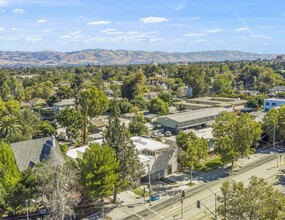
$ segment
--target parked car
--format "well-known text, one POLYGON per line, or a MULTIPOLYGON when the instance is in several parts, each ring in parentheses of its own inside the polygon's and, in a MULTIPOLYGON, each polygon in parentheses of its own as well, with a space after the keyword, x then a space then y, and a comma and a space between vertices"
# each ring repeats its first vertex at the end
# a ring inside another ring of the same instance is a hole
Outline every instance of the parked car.
POLYGON ((169 137, 173 134, 169 131, 167 131, 164 133, 166 137, 169 137))

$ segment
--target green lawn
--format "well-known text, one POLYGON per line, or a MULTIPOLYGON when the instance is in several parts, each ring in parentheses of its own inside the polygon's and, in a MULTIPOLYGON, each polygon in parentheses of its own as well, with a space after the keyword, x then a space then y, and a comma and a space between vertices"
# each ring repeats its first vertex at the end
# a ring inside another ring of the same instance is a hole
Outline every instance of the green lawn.
POLYGON ((222 160, 221 162, 221 157, 216 157, 218 158, 215 158, 211 160, 206 161, 202 166, 200 170, 205 171, 207 171, 215 169, 223 165, 222 160))
MULTIPOLYGON (((137 188, 130 190, 137 195, 143 197, 143 191, 145 191, 141 188, 137 188)), ((145 196, 146 197, 150 196, 149 195, 149 193, 146 189, 145 196)))

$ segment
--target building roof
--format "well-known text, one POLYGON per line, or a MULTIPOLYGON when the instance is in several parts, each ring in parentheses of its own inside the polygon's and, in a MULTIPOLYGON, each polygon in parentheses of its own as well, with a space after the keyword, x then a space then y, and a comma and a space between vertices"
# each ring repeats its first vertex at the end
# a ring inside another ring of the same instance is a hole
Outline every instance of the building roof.
POLYGON ((107 124, 103 121, 98 119, 91 119, 93 120, 89 120, 89 123, 97 127, 98 128, 106 127, 107 124))
POLYGON ((75 98, 70 98, 72 99, 64 99, 59 102, 55 103, 54 102, 54 106, 62 106, 75 105, 75 98))
POLYGON ((210 128, 198 129, 193 129, 189 130, 192 131, 197 137, 206 139, 207 140, 208 140, 213 138, 212 129, 213 131, 212 127, 208 127, 210 128))
POLYGON ((285 99, 279 98, 269 98, 264 100, 265 101, 276 101, 285 102, 285 99))
POLYGON ((86 149, 90 146, 87 145, 86 146, 74 148, 75 149, 71 149, 67 151, 66 155, 74 159, 78 158, 78 152, 83 153, 85 153, 86 149))
POLYGON ((164 143, 150 139, 137 136, 136 136, 129 138, 133 141, 134 145, 135 143, 136 149, 140 152, 144 151, 142 150, 157 151, 169 148, 170 146, 164 143))
POLYGON ((54 148, 52 145, 51 137, 44 137, 46 138, 33 139, 31 140, 14 143, 11 144, 12 149, 13 149, 16 162, 19 170, 22 171, 34 166, 44 160, 48 160, 52 162, 52 163, 56 163, 60 165, 64 163, 64 160, 61 152, 57 145, 54 148))
POLYGON ((31 100, 30 99, 29 103, 34 106, 37 105, 41 105, 46 103, 46 101, 44 99, 40 98, 35 98, 31 100))
POLYGON ((219 114, 224 111, 228 111, 231 109, 221 108, 207 108, 205 109, 197 110, 184 112, 166 116, 159 117, 158 119, 159 119, 163 118, 172 120, 177 122, 181 122, 188 121, 201 118, 205 118, 210 116, 214 116, 219 114))

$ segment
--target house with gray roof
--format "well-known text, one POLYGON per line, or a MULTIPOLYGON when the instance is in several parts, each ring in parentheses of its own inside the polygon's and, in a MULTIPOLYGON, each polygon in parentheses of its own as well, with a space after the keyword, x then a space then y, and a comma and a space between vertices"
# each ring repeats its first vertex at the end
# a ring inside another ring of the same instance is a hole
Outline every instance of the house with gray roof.
POLYGON ((74 108, 76 107, 75 98, 70 98, 72 99, 64 99, 59 102, 53 104, 53 111, 55 112, 59 112, 64 109, 68 107, 70 108, 74 108))
POLYGON ((29 168, 32 168, 39 163, 45 160, 49 160, 51 163, 61 165, 64 163, 64 159, 62 154, 56 142, 54 137, 44 137, 46 138, 33 139, 31 140, 14 143, 10 144, 14 152, 14 155, 19 171, 23 171, 29 168))

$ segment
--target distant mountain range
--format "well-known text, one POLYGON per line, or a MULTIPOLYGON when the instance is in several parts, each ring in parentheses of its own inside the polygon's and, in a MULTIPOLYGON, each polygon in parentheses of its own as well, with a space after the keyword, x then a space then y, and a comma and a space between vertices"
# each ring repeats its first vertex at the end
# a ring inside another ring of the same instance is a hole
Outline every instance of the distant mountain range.
POLYGON ((55 66, 78 65, 88 65, 86 64, 101 65, 126 64, 144 64, 156 62, 159 63, 194 62, 207 61, 223 61, 227 60, 231 61, 248 60, 256 60, 257 58, 270 59, 277 57, 273 54, 259 54, 236 51, 219 50, 215 51, 190 52, 186 53, 172 52, 174 53, 155 51, 152 52, 142 51, 114 50, 96 49, 90 49, 81 51, 71 52, 41 51, 37 52, 13 51, 0 51, 0 66, 13 66, 17 67, 24 66, 55 66))

